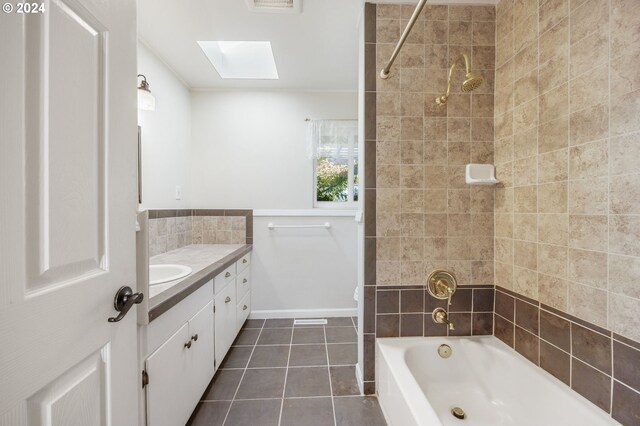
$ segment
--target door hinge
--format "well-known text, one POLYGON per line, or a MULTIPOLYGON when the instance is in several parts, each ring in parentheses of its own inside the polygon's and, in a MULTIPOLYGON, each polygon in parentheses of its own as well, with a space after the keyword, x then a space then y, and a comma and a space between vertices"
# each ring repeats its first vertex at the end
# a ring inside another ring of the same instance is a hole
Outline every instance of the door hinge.
POLYGON ((216 311, 216 307, 214 304, 213 309, 214 314, 216 311))
POLYGON ((142 372, 142 388, 145 388, 149 383, 149 378, 148 374, 144 369, 142 372))

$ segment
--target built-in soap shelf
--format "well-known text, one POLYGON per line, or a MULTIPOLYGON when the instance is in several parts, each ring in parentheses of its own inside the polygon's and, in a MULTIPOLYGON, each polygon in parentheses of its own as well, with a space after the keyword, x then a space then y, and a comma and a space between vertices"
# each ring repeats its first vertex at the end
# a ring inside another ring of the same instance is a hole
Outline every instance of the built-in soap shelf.
POLYGON ((472 185, 494 185, 500 182, 495 178, 495 169, 494 165, 490 164, 467 164, 465 170, 465 180, 467 184, 472 185))

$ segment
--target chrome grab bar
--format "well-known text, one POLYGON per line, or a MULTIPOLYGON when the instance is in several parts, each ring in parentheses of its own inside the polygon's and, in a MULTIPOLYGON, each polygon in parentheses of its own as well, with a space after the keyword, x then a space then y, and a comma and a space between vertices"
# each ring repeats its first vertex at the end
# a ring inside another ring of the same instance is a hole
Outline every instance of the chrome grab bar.
POLYGON ((274 223, 270 223, 267 225, 268 229, 273 230, 273 229, 282 228, 327 228, 325 229, 331 228, 331 224, 328 222, 323 223, 325 224, 312 224, 290 225, 275 225, 274 223))

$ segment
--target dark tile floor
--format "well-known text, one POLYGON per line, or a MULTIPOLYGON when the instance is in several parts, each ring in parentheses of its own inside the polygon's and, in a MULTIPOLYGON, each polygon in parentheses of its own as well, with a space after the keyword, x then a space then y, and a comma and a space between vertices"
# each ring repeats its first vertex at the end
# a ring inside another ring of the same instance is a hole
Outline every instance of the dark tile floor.
POLYGON ((354 318, 329 318, 327 326, 293 326, 293 319, 248 320, 235 341, 189 421, 189 426, 279 426, 322 426, 326 425, 343 426, 382 426, 386 424, 376 398, 360 395, 355 375, 355 365, 357 361, 357 338, 354 318))

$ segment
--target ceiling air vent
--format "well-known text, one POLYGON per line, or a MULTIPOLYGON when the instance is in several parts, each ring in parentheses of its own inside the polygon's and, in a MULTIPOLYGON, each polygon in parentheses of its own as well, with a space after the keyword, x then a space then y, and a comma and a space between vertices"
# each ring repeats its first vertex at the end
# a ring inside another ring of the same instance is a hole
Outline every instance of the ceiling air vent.
POLYGON ((284 13, 301 13, 301 0, 247 0, 249 7, 252 11, 259 12, 284 13))

